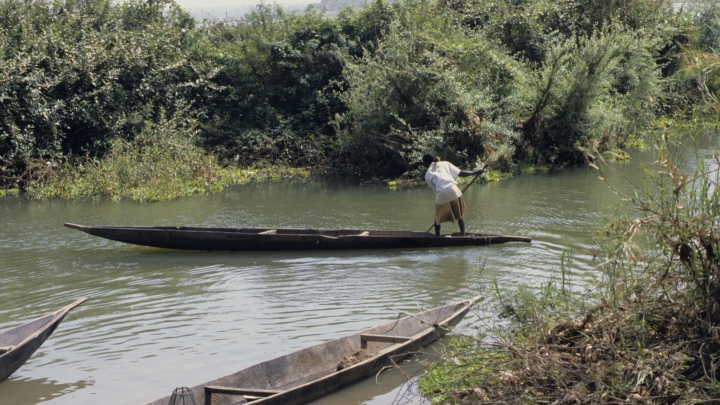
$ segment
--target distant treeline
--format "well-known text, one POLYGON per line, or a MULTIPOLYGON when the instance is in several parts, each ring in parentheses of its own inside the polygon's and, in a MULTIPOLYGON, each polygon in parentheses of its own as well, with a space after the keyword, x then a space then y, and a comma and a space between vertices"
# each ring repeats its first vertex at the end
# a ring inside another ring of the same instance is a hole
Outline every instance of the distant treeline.
POLYGON ((346 9, 331 19, 319 11, 286 14, 280 7, 260 5, 246 19, 198 23, 171 0, 124 1, 98 0, 3 0, 0 4, 0 180, 5 187, 22 186, 30 180, 56 175, 62 164, 82 156, 102 158, 115 138, 133 141, 136 135, 162 122, 164 134, 170 124, 178 137, 190 138, 222 162, 244 166, 264 161, 295 166, 324 168, 328 173, 366 179, 416 175, 421 154, 428 150, 467 168, 481 163, 496 170, 511 171, 520 163, 566 166, 582 162, 581 148, 608 150, 623 146, 654 129, 659 117, 686 114, 692 104, 715 99, 719 85, 717 70, 718 15, 716 2, 696 3, 691 10, 676 11, 668 0, 402 0, 392 3, 376 0, 359 9, 346 9))
MULTIPOLYGON (((350 7, 362 7, 368 2, 365 0, 321 0, 319 4, 318 9, 324 9, 328 11, 336 11, 344 9, 350 7)), ((390 1, 391 4, 394 1, 390 1)))

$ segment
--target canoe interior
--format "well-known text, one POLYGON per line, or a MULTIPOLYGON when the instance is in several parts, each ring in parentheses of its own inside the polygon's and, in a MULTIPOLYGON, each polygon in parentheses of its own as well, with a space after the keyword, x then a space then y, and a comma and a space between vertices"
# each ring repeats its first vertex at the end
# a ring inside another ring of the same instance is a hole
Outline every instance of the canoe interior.
POLYGON ((26 362, 54 331, 66 316, 68 312, 86 300, 82 298, 59 310, 13 328, 0 332, 0 381, 5 380, 26 362))
POLYGON ((0 347, 17 346, 49 322, 54 319, 54 314, 52 313, 0 333, 0 347))
MULTIPOLYGON (((354 236, 389 237, 393 238, 402 237, 425 238, 438 238, 433 234, 426 232, 402 231, 392 231, 357 229, 342 229, 336 230, 314 229, 286 228, 224 228, 161 226, 143 227, 145 226, 93 226, 91 227, 79 226, 75 229, 91 228, 101 230, 101 229, 110 230, 130 230, 134 231, 144 230, 151 231, 155 230, 176 231, 210 232, 217 233, 233 233, 253 235, 259 235, 269 231, 275 231, 270 235, 321 235, 333 237, 354 236)), ((474 237, 484 237, 493 235, 478 233, 466 233, 465 237, 469 238, 474 237)), ((450 235, 456 237, 460 237, 460 233, 454 233, 450 235)), ((72 223, 65 226, 72 227, 72 223)))
MULTIPOLYGON (((436 326, 443 323, 453 326, 462 319, 471 304, 479 299, 471 300, 436 308, 368 329, 358 333, 314 346, 255 365, 223 377, 192 387, 193 393, 198 404, 207 404, 204 391, 204 386, 216 386, 240 388, 251 390, 260 390, 281 391, 281 394, 250 402, 254 404, 300 404, 319 397, 315 392, 329 393, 375 373, 387 363, 379 363, 383 355, 392 354, 399 348, 406 348, 398 352, 407 354, 410 348, 417 349, 442 337, 444 330, 436 326), (351 355, 359 351, 362 347, 361 335, 385 335, 412 338, 405 343, 367 341, 365 350, 371 353, 371 358, 339 371, 336 368, 346 355, 351 355), (338 374, 349 374, 343 382, 338 383, 341 379, 338 374), (308 398, 302 391, 310 393, 308 398), (328 380, 324 387, 323 379, 328 380)), ((243 403, 243 397, 236 395, 212 394, 212 405, 225 405, 243 403)), ((166 405, 170 399, 170 395, 145 404, 148 405, 166 405)))

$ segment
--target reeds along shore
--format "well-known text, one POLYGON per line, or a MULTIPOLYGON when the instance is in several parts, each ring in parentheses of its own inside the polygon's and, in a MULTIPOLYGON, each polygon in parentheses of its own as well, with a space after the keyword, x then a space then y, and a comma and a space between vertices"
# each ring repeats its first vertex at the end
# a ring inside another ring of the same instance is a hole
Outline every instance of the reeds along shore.
MULTIPOLYGON (((719 386, 715 359, 720 349, 720 255, 720 229, 717 222, 720 199, 716 186, 720 180, 717 155, 709 162, 704 151, 696 153, 697 170, 688 174, 682 170, 678 158, 688 151, 681 144, 691 144, 699 139, 689 136, 660 143, 658 161, 647 170, 648 187, 638 187, 636 195, 622 195, 616 184, 609 183, 624 199, 630 214, 609 219, 599 234, 600 274, 597 281, 581 290, 569 288, 563 280, 552 280, 540 287, 521 285, 515 292, 495 285, 494 312, 507 319, 506 327, 487 330, 487 336, 467 336, 450 344, 444 361, 435 364, 427 376, 420 381, 421 392, 437 402, 465 404, 488 403, 525 404, 543 402, 554 404, 615 404, 619 403, 650 404, 715 403, 719 386)), ((597 154, 594 158, 603 177, 613 167, 597 154)), ((562 258, 563 276, 568 261, 562 258)))

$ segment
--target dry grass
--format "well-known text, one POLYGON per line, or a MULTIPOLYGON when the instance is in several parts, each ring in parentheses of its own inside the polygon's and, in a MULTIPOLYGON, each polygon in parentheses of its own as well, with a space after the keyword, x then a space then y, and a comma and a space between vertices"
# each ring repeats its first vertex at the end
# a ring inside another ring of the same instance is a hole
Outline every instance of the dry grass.
MULTIPOLYGON (((622 196, 632 207, 633 216, 612 218, 600 233, 600 244, 605 260, 600 267, 604 277, 586 294, 580 295, 553 281, 536 291, 524 287, 513 293, 496 288, 495 312, 507 316, 508 324, 503 328, 487 329, 487 336, 467 336, 458 339, 449 346, 441 362, 434 364, 420 383, 421 392, 434 402, 453 404, 701 404, 720 403, 719 361, 720 357, 720 221, 720 161, 716 154, 710 164, 699 155, 696 173, 687 174, 670 158, 668 145, 661 143, 659 159, 648 173, 649 188, 638 187, 635 195, 622 196)), ((593 162, 604 162, 602 155, 594 155, 593 162)))

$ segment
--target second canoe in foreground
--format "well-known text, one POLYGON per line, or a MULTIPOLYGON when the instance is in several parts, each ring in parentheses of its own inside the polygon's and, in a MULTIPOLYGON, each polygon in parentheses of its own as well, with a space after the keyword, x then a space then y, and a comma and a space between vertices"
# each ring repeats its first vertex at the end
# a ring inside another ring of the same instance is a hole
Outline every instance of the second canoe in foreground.
MULTIPOLYGON (((393 361, 400 361, 415 351, 427 346, 444 336, 448 329, 461 321, 474 303, 481 301, 481 296, 460 302, 442 306, 392 321, 352 335, 330 341, 251 366, 226 376, 192 387, 194 397, 199 405, 218 405, 241 404, 252 401, 252 405, 300 405, 322 397, 375 374, 393 361)), ((145 404, 150 405, 168 405, 171 394, 145 404)))

